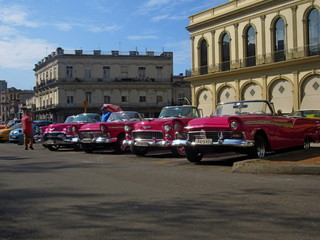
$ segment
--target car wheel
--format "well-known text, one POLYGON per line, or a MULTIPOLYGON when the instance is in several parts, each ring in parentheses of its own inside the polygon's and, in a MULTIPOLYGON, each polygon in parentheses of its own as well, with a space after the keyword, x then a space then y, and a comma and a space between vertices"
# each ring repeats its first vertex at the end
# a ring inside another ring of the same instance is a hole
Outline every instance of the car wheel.
POLYGON ((83 150, 87 153, 92 153, 94 151, 95 147, 91 144, 82 144, 82 146, 83 150))
POLYGON ((200 148, 194 147, 185 147, 185 153, 188 160, 189 161, 195 163, 199 163, 202 159, 204 155, 199 149, 200 148))
POLYGON ((124 153, 126 151, 127 147, 128 146, 124 146, 123 143, 124 139, 124 135, 120 135, 118 138, 117 143, 116 141, 114 149, 116 153, 124 153))
POLYGON ((142 157, 146 155, 148 151, 148 148, 146 147, 142 147, 130 146, 130 149, 132 153, 138 156, 142 157))
POLYGON ((51 151, 56 151, 61 147, 58 145, 48 145, 47 148, 51 151))
POLYGON ((303 147, 306 151, 307 150, 310 148, 310 140, 307 136, 304 140, 304 144, 303 147))
POLYGON ((255 144, 253 148, 249 150, 249 154, 248 154, 250 158, 262 158, 266 156, 267 146, 267 144, 265 138, 261 135, 257 135, 255 138, 255 144))
POLYGON ((175 147, 171 148, 171 149, 173 156, 178 157, 184 157, 185 155, 185 147, 175 147))

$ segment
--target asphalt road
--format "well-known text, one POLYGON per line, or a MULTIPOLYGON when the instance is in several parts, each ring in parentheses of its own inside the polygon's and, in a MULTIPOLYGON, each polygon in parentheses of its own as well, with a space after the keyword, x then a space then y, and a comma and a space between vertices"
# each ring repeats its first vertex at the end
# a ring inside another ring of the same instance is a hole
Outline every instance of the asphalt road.
POLYGON ((244 160, 242 158, 231 158, 205 161, 199 165, 190 164, 185 158, 173 158, 169 153, 155 154, 141 159, 129 154, 116 155, 110 152, 104 152, 89 154, 67 150, 52 152, 37 144, 34 151, 25 151, 22 146, 6 143, 0 143, 0 239, 51 239, 64 240, 77 239, 108 240, 117 239, 121 240, 130 239, 163 239, 184 240, 188 239, 251 240, 312 240, 319 239, 320 227, 320 176, 262 175, 238 173, 231 173, 232 161, 244 160))

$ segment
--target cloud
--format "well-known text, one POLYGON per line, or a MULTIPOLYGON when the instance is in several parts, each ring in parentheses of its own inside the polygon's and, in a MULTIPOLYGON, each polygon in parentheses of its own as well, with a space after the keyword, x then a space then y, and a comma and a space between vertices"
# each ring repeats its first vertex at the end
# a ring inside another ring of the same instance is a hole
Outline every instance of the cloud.
POLYGON ((0 41, 0 56, 7 56, 4 58, 0 58, 0 68, 9 68, 23 70, 28 70, 33 69, 35 63, 36 63, 46 55, 48 50, 52 51, 55 47, 54 45, 49 43, 44 40, 40 39, 30 39, 23 37, 19 37, 8 41, 3 41, 5 40, 0 41))
POLYGON ((29 15, 28 11, 21 6, 17 5, 13 5, 9 7, 1 7, 0 12, 0 21, 4 24, 15 26, 35 27, 37 27, 41 25, 40 23, 33 21, 28 20, 29 15))
POLYGON ((139 40, 154 39, 158 39, 158 37, 154 35, 131 35, 133 36, 128 36, 127 39, 132 40, 139 40))
POLYGON ((189 62, 190 56, 190 41, 188 40, 178 41, 180 42, 168 43, 164 45, 165 49, 170 49, 174 54, 174 63, 177 64, 188 64, 190 63, 186 61, 188 60, 189 62))

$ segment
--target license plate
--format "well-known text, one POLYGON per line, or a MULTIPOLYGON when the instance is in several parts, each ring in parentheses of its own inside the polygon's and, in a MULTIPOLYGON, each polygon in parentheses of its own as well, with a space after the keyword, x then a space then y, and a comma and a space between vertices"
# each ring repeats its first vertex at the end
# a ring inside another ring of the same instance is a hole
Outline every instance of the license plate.
POLYGON ((148 146, 148 142, 140 141, 139 142, 135 142, 137 143, 134 145, 139 146, 147 147, 148 146))
POLYGON ((92 140, 90 139, 82 139, 81 142, 84 143, 92 143, 92 140))
POLYGON ((195 139, 195 143, 201 145, 211 145, 212 143, 212 139, 195 139))
POLYGON ((54 144, 56 142, 53 140, 47 140, 47 142, 45 143, 50 144, 54 144))
POLYGON ((16 136, 11 136, 12 139, 16 139, 18 137, 16 136))

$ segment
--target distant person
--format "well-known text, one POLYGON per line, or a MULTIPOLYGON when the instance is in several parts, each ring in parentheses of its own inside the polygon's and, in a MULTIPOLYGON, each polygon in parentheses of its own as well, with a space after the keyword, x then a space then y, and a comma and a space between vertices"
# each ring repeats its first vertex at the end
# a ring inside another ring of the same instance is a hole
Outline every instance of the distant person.
POLYGON ((24 140, 25 150, 28 150, 29 147, 32 150, 34 150, 33 145, 34 136, 32 126, 34 123, 32 120, 30 111, 27 111, 25 115, 26 116, 23 116, 21 121, 22 123, 22 128, 24 136, 24 140))
POLYGON ((107 122, 108 118, 110 117, 111 113, 108 108, 109 107, 104 106, 100 108, 100 109, 102 113, 102 117, 101 121, 103 122, 107 122))

